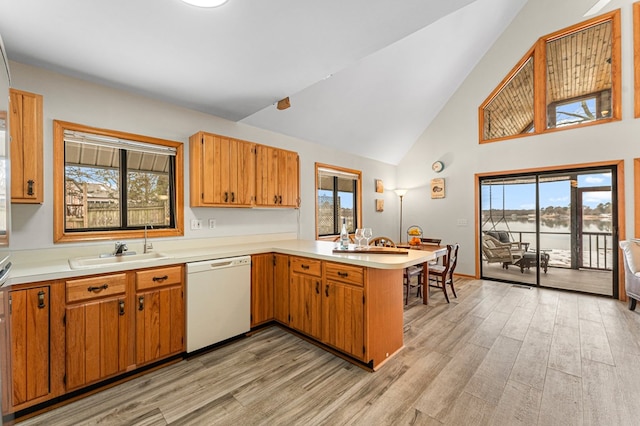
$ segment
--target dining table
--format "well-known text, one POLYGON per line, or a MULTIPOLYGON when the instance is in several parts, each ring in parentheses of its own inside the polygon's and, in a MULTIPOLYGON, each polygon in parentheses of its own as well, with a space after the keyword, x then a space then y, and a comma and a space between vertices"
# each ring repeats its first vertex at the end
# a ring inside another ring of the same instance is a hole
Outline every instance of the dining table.
MULTIPOLYGON (((433 253, 436 257, 436 261, 440 261, 441 257, 443 263, 447 262, 446 256, 447 250, 446 246, 431 244, 400 244, 396 246, 400 248, 429 251, 433 253)), ((423 275, 422 279, 423 287, 423 304, 428 305, 429 297, 429 262, 425 262, 423 265, 423 275)))

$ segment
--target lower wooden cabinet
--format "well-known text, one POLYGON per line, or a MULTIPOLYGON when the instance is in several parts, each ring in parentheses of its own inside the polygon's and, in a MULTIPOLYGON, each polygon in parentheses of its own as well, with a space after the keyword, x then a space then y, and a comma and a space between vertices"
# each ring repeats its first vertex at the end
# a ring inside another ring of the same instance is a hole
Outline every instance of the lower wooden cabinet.
POLYGON ((50 286, 43 286, 24 290, 10 291, 9 296, 10 330, 11 364, 11 406, 18 406, 47 397, 50 393, 50 369, 49 360, 50 338, 50 286))
POLYGON ((134 370, 139 367, 184 352, 185 311, 184 298, 184 265, 172 266, 30 284, 21 284, 9 290, 0 289, 0 343, 10 349, 0 353, 0 366, 2 370, 2 415, 15 413, 32 406, 134 370))
POLYGON ((320 260, 297 257, 291 257, 289 297, 290 317, 289 326, 309 336, 317 339, 321 339, 322 303, 321 293, 322 287, 322 263, 320 260))
POLYGON ((182 280, 183 270, 182 266, 136 272, 136 365, 143 365, 184 351, 184 294, 182 286, 182 280))
POLYGON ((289 256, 281 254, 274 254, 274 319, 283 324, 288 325, 289 323, 290 308, 289 291, 289 256))
POLYGON ((363 288, 348 284, 327 280, 324 285, 322 304, 322 341, 327 344, 346 353, 360 360, 364 360, 365 353, 364 336, 364 309, 365 301, 363 288))
POLYGON ((274 320, 286 325, 289 325, 289 256, 287 255, 273 253, 252 255, 251 308, 251 328, 256 326, 274 320))
POLYGON ((129 322, 130 308, 127 304, 123 293, 122 295, 84 303, 68 306, 66 310, 66 386, 69 391, 91 384, 126 371, 128 364, 127 356, 128 352, 129 322))

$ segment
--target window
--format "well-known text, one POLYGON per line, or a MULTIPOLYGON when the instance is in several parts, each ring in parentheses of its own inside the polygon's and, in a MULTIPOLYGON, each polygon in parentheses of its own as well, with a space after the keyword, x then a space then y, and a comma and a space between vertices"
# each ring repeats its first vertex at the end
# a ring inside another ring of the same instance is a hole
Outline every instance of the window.
POLYGON ((347 230, 352 234, 361 222, 361 171, 353 170, 316 163, 316 232, 318 238, 332 236, 340 234, 342 218, 346 219, 347 230))
POLYGON ((480 107, 480 142, 488 142, 554 130, 612 121, 621 119, 620 34, 620 14, 618 10, 546 36, 542 37, 480 107))
POLYGON ((127 238, 142 237, 145 226, 149 226, 149 236, 170 236, 183 235, 182 215, 183 195, 182 144, 143 136, 92 128, 76 124, 54 121, 54 142, 55 162, 54 174, 56 189, 54 196, 54 225, 55 241, 91 240, 103 238, 127 238))

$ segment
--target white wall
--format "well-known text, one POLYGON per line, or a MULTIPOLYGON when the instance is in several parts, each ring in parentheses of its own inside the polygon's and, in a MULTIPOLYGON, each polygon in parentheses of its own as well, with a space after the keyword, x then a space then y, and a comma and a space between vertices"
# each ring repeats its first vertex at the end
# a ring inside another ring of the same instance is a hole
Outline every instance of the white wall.
POLYGON ((586 20, 583 14, 596 2, 577 0, 529 0, 512 23, 480 62, 413 147, 398 167, 398 185, 411 189, 404 200, 404 223, 421 225, 427 236, 442 237, 445 242, 459 242, 461 247, 457 272, 471 275, 475 274, 475 257, 474 224, 475 202, 474 173, 502 171, 623 159, 625 163, 626 235, 633 236, 633 157, 640 157, 640 119, 633 119, 633 85, 632 0, 613 0, 600 14, 621 8, 622 40, 622 97, 623 121, 480 145, 478 141, 478 107, 531 47, 539 37, 586 20), (446 182, 446 199, 430 200, 429 182, 433 177, 444 177, 446 182), (430 164, 436 160, 442 160, 447 168, 439 175, 431 171, 430 164), (468 226, 458 226, 458 219, 467 220, 468 226))
POLYGON ((300 238, 312 240, 315 236, 315 195, 314 162, 320 162, 363 171, 363 222, 377 233, 389 235, 397 231, 398 210, 397 197, 388 190, 383 195, 374 192, 374 179, 382 179, 389 188, 395 185, 397 167, 356 156, 340 153, 306 141, 266 131, 154 100, 11 61, 12 86, 18 89, 42 94, 44 98, 44 158, 45 196, 43 205, 12 205, 12 221, 10 247, 11 251, 53 247, 53 228, 52 161, 53 155, 52 122, 56 119, 97 127, 127 132, 183 142, 185 155, 185 239, 290 232, 298 233, 300 238), (300 156, 301 209, 289 209, 189 208, 189 176, 188 137, 199 130, 226 135, 298 152, 300 156), (215 218, 218 224, 215 230, 190 231, 188 224, 195 217, 204 219, 215 218), (376 214, 374 198, 385 198, 385 212, 376 214))

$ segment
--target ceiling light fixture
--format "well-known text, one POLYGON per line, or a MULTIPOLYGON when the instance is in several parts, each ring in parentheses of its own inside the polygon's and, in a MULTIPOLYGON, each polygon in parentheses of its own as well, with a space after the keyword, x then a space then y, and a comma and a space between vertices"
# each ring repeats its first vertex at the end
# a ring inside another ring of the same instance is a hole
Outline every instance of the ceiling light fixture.
POLYGON ((229 0, 181 0, 184 2, 191 5, 199 7, 208 8, 212 8, 220 6, 227 2, 229 0))

